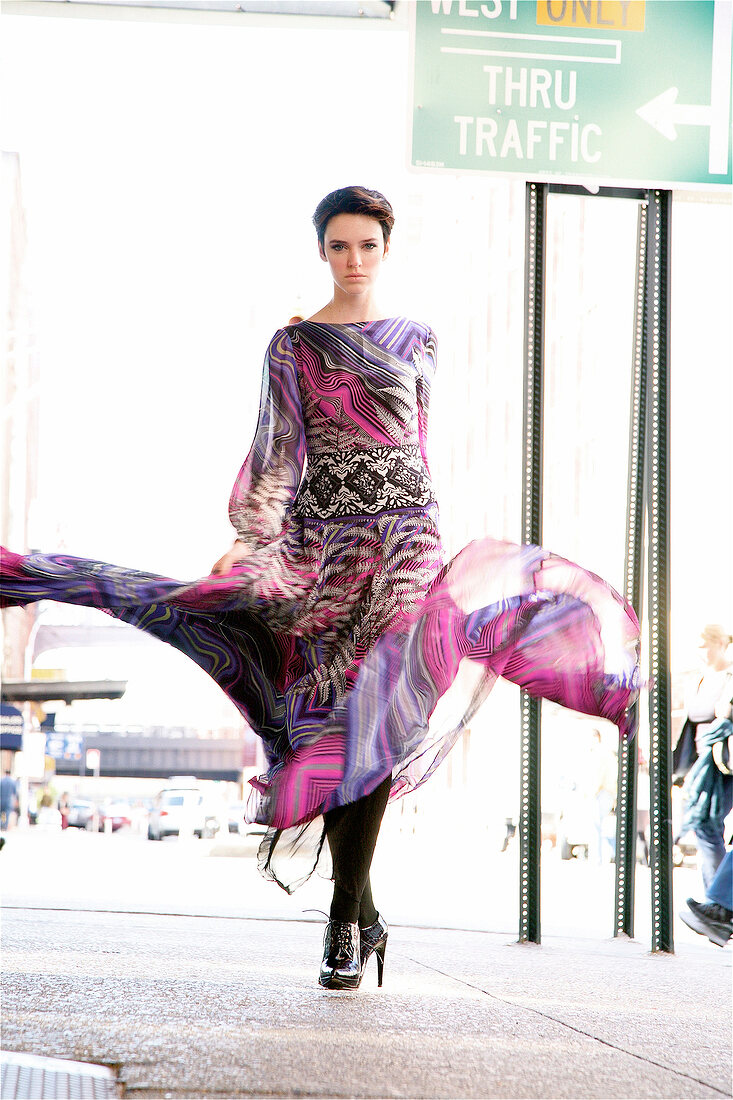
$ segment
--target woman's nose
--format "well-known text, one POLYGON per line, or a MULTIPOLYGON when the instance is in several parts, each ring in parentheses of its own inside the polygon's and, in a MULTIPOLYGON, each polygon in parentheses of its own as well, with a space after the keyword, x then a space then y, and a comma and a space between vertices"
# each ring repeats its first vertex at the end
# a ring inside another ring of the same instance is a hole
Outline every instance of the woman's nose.
POLYGON ((350 253, 348 262, 350 267, 357 267, 361 266, 361 255, 357 252, 350 253))

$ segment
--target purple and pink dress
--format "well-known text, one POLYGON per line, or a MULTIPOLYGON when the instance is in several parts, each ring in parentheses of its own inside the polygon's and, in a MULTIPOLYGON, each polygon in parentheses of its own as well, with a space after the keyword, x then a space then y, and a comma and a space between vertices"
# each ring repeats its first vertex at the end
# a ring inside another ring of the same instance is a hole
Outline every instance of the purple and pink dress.
POLYGON ((627 713, 638 687, 638 622, 630 606, 600 578, 540 548, 481 538, 445 564, 426 453, 428 404, 435 363, 435 338, 429 327, 400 317, 362 323, 335 324, 304 321, 277 331, 267 352, 256 438, 230 495, 230 517, 251 555, 234 571, 189 583, 67 555, 3 554, 0 594, 4 606, 46 599, 97 607, 177 647, 214 678, 262 740, 268 768, 254 783, 252 819, 271 827, 271 839, 319 819, 326 810, 357 800, 392 775, 392 798, 417 787, 438 767, 500 675, 535 695, 614 722, 625 732, 627 713))

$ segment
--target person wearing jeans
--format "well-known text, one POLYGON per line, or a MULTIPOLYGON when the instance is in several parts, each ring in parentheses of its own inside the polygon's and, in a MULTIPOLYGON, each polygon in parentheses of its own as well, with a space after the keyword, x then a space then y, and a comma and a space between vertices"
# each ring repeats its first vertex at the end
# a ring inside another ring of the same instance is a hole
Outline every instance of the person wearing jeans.
POLYGON ((682 831, 695 830, 704 889, 708 890, 725 853, 723 823, 733 806, 733 768, 730 757, 731 718, 733 714, 733 663, 728 658, 728 650, 733 638, 725 628, 718 624, 707 624, 701 632, 700 648, 703 654, 704 671, 687 703, 687 720, 694 725, 697 757, 684 782, 685 807, 682 831))
POLYGON ((706 893, 706 902, 700 903, 691 898, 687 899, 687 909, 680 913, 681 920, 695 931, 706 936, 714 943, 722 947, 726 945, 733 934, 733 851, 728 849, 706 893))

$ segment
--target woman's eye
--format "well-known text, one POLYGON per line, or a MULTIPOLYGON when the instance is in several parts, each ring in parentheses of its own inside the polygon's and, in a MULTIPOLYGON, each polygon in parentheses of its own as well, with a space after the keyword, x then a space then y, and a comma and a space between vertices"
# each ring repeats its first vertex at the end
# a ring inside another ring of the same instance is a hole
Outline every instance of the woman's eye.
POLYGON ((375 249, 377 246, 375 242, 369 242, 365 245, 365 249, 370 251, 375 249))

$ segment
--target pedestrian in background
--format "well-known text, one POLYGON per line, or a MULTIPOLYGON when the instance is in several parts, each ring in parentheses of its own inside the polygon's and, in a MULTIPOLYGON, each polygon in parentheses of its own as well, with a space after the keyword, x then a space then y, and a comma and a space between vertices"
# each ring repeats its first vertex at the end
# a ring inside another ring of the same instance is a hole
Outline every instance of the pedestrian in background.
POLYGON ((6 769, 0 781, 0 828, 7 830, 12 829, 16 823, 19 805, 17 781, 12 777, 11 769, 6 769))
POLYGON ((687 909, 680 912, 680 917, 684 923, 697 932, 706 936, 714 943, 722 947, 726 945, 733 935, 733 850, 728 850, 723 858, 709 887, 706 891, 706 901, 701 903, 692 898, 687 898, 687 909))
POLYGON ((733 665, 727 654, 733 638, 720 624, 708 624, 702 630, 700 647, 704 664, 702 674, 695 677, 694 684, 687 698, 687 717, 673 754, 673 769, 678 775, 686 771, 683 789, 684 805, 681 835, 691 829, 695 832, 704 888, 707 892, 725 853, 724 822, 733 807, 733 765, 731 758, 733 727, 733 665))

